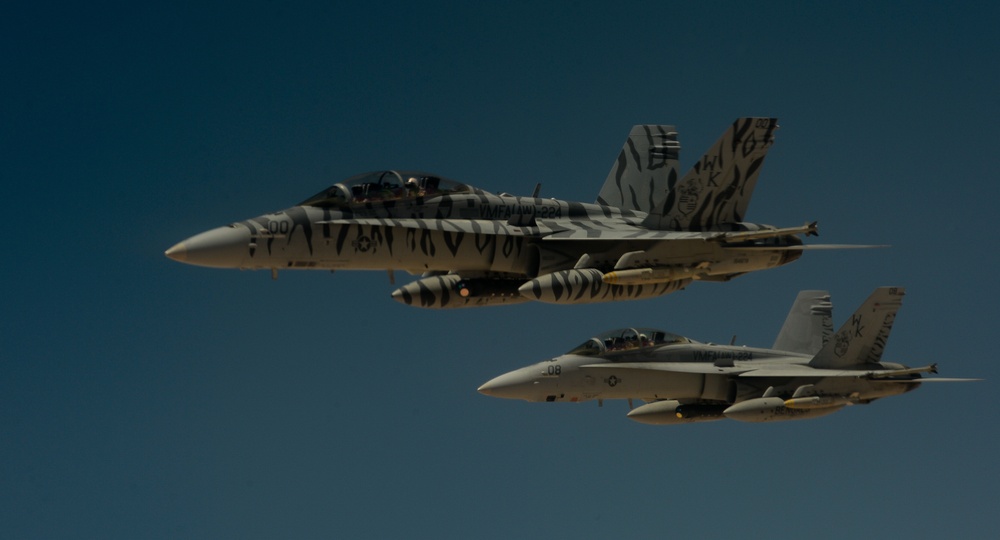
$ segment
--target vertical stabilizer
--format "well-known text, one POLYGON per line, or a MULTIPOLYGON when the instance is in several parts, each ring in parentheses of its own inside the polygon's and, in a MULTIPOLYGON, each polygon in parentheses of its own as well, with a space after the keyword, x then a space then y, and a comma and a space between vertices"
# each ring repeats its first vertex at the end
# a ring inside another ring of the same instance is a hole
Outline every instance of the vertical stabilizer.
POLYGON ((669 185, 676 182, 679 150, 676 129, 670 125, 638 125, 633 127, 596 200, 597 204, 644 212, 648 213, 655 208, 661 208, 667 195, 669 185))
POLYGON ((828 341, 833 332, 832 321, 832 305, 828 291, 814 290, 806 290, 799 293, 794 302, 772 348, 778 350, 813 355, 817 354, 828 341))
POLYGON ((905 290, 901 287, 883 287, 875 290, 868 298, 809 363, 811 367, 833 369, 862 364, 879 362, 887 342, 898 310, 901 306, 905 290))
POLYGON ((737 119, 715 144, 676 185, 671 184, 663 205, 648 217, 644 225, 650 228, 665 230, 705 230, 721 224, 741 222, 744 217, 767 152, 773 143, 778 119, 749 117, 737 119))

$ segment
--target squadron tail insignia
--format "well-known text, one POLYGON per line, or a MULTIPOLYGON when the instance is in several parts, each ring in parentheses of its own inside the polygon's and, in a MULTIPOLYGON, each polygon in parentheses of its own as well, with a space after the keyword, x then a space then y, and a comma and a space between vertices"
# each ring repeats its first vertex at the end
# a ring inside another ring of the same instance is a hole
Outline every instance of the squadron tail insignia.
POLYGON ((743 221, 748 206, 765 157, 774 140, 774 132, 778 127, 776 118, 741 118, 736 120, 715 144, 666 195, 663 205, 651 214, 643 224, 647 228, 673 230, 704 230, 723 223, 735 223, 743 221))

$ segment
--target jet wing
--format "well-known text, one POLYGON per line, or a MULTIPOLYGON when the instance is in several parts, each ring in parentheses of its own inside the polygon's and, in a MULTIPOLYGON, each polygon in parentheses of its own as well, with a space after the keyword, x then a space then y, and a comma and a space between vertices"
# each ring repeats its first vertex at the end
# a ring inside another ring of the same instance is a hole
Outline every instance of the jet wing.
MULTIPOLYGON (((464 233, 540 237, 548 241, 604 240, 614 241, 637 240, 654 240, 716 242, 726 244, 772 237, 790 236, 806 232, 803 227, 754 231, 749 236, 746 231, 734 232, 699 232, 652 230, 639 227, 617 220, 599 221, 585 220, 534 220, 533 225, 521 225, 494 220, 403 218, 352 218, 317 221, 316 225, 351 225, 389 227, 419 230, 431 230, 455 233, 464 233)), ((740 249, 789 250, 858 248, 882 246, 832 245, 796 245, 792 246, 740 246, 740 249)))
POLYGON ((743 246, 738 249, 745 250, 778 251, 801 251, 824 250, 859 249, 878 249, 891 247, 886 244, 873 245, 849 244, 811 244, 807 245, 771 246, 743 246))
POLYGON ((717 366, 711 363, 697 362, 637 362, 635 363, 615 363, 583 365, 579 369, 586 371, 602 372, 607 371, 615 371, 620 372, 624 370, 633 371, 688 373, 721 375, 738 375, 754 368, 743 366, 717 366))
POLYGON ((783 366, 768 366, 739 373, 738 378, 848 378, 865 379, 878 382, 919 384, 925 382, 973 382, 981 379, 941 378, 924 378, 920 374, 937 374, 937 364, 920 367, 886 370, 862 370, 813 368, 807 365, 792 364, 783 366))
POLYGON ((545 220, 537 220, 538 225, 562 229, 545 236, 544 240, 686 240, 693 240, 706 241, 721 233, 671 231, 653 230, 620 224, 609 225, 601 222, 586 222, 574 221, 563 224, 552 224, 545 220))
POLYGON ((870 370, 851 371, 847 370, 824 370, 796 364, 759 366, 736 362, 734 366, 720 366, 706 362, 638 362, 636 363, 617 363, 585 365, 579 369, 597 371, 601 370, 608 371, 634 370, 722 375, 731 375, 742 378, 793 378, 808 377, 812 378, 827 377, 865 377, 871 374, 870 370))
POLYGON ((718 242, 722 244, 737 243, 772 238, 800 235, 817 235, 815 222, 798 227, 775 229, 764 229, 753 231, 677 231, 648 229, 618 222, 570 221, 565 223, 548 220, 537 220, 539 226, 545 225, 553 230, 564 229, 546 236, 546 240, 697 240, 718 242))
POLYGON ((933 372, 934 366, 896 370, 844 370, 818 369, 799 364, 756 366, 738 362, 733 366, 720 366, 705 362, 636 362, 632 363, 612 363, 583 365, 579 369, 596 373, 629 371, 638 372, 652 372, 661 373, 665 372, 719 375, 729 375, 741 378, 827 378, 836 377, 861 378, 889 383, 902 383, 917 384, 925 382, 968 382, 977 381, 982 379, 934 378, 891 378, 911 376, 918 373, 933 372))
POLYGON ((580 240, 593 239, 607 240, 640 239, 688 239, 703 240, 716 233, 689 233, 666 231, 652 231, 636 227, 618 220, 597 221, 587 220, 536 220, 530 225, 519 225, 509 221, 461 219, 409 218, 350 218, 317 221, 316 225, 351 225, 389 227, 422 230, 431 230, 458 233, 500 234, 526 236, 543 236, 547 238, 580 240))
POLYGON ((839 370, 817 369, 802 365, 797 365, 793 364, 785 366, 769 366, 758 369, 748 370, 738 375, 742 378, 788 378, 807 377, 814 378, 837 377, 848 377, 853 378, 866 377, 873 372, 870 370, 839 370))
POLYGON ((977 378, 916 378, 918 379, 898 380, 889 380, 885 382, 910 383, 942 382, 977 382, 982 381, 985 379, 977 378))
POLYGON ((352 225, 386 227, 422 230, 431 230, 458 233, 467 233, 522 236, 535 236, 564 231, 563 227, 554 228, 550 225, 522 226, 511 225, 505 222, 490 220, 447 219, 430 219, 408 218, 399 219, 385 218, 352 218, 348 219, 325 220, 316 222, 317 225, 352 225))

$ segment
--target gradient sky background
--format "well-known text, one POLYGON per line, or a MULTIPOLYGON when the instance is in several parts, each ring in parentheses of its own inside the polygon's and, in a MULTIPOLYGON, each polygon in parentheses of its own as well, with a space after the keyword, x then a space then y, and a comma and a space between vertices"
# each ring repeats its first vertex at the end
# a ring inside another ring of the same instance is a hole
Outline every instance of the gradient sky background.
POLYGON ((0 21, 0 149, 7 224, 0 350, 0 536, 11 538, 260 538, 879 537, 997 537, 1000 478, 997 402, 997 157, 1000 80, 999 8, 940 3, 829 3, 772 7, 743 2, 418 3, 382 2, 369 7, 275 2, 108 3, 82 6, 40 2, 6 7, 0 21), (747 220, 786 227, 818 219, 823 243, 891 243, 891 249, 809 253, 792 265, 647 301, 570 307, 534 305, 451 311, 420 310, 394 303, 385 273, 285 272, 273 283, 268 274, 182 266, 162 256, 167 247, 197 232, 288 206, 351 174, 386 168, 428 170, 496 192, 528 193, 541 181, 543 196, 592 202, 633 123, 672 123, 679 129, 684 171, 738 116, 779 116, 781 126, 756 190, 747 220), (913 365, 939 362, 942 377, 982 376, 991 382, 925 385, 915 392, 813 421, 755 425, 727 422, 651 428, 628 420, 626 403, 540 404, 487 398, 475 388, 499 373, 562 353, 593 334, 623 326, 656 326, 700 340, 770 346, 798 289, 830 289, 837 327, 877 285, 904 285, 909 291, 884 358, 913 365))

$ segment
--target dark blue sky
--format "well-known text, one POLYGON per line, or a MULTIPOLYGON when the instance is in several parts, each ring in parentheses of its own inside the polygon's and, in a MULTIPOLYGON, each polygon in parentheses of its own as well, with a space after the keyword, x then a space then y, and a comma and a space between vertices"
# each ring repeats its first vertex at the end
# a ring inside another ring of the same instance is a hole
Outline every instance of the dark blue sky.
POLYGON ((995 357, 997 172, 999 8, 907 3, 837 3, 772 7, 736 2, 699 3, 423 4, 384 2, 375 7, 200 2, 175 4, 68 6, 56 2, 6 8, 0 20, 0 169, 7 195, 0 364, 0 537, 32 538, 720 537, 807 534, 813 536, 996 537, 1000 441, 992 386, 1000 377, 995 357), (685 170, 737 116, 779 116, 780 128, 747 219, 787 227, 818 219, 823 243, 891 243, 889 250, 808 253, 795 264, 721 284, 700 283, 672 296, 640 302, 570 307, 535 305, 456 311, 426 311, 395 304, 384 273, 285 272, 273 283, 267 273, 198 269, 163 258, 165 248, 197 232, 290 205, 349 175, 382 168, 425 169, 493 191, 529 194, 538 181, 544 196, 592 202, 632 124, 671 123, 678 127, 685 170), (727 422, 656 428, 628 421, 626 403, 538 404, 486 398, 474 389, 499 373, 564 352, 593 334, 621 326, 656 326, 699 340, 769 346, 798 290, 824 287, 833 293, 838 324, 878 285, 903 285, 909 290, 884 359, 915 365, 939 361, 942 376, 979 376, 992 382, 936 385, 813 421, 757 425, 727 422))

